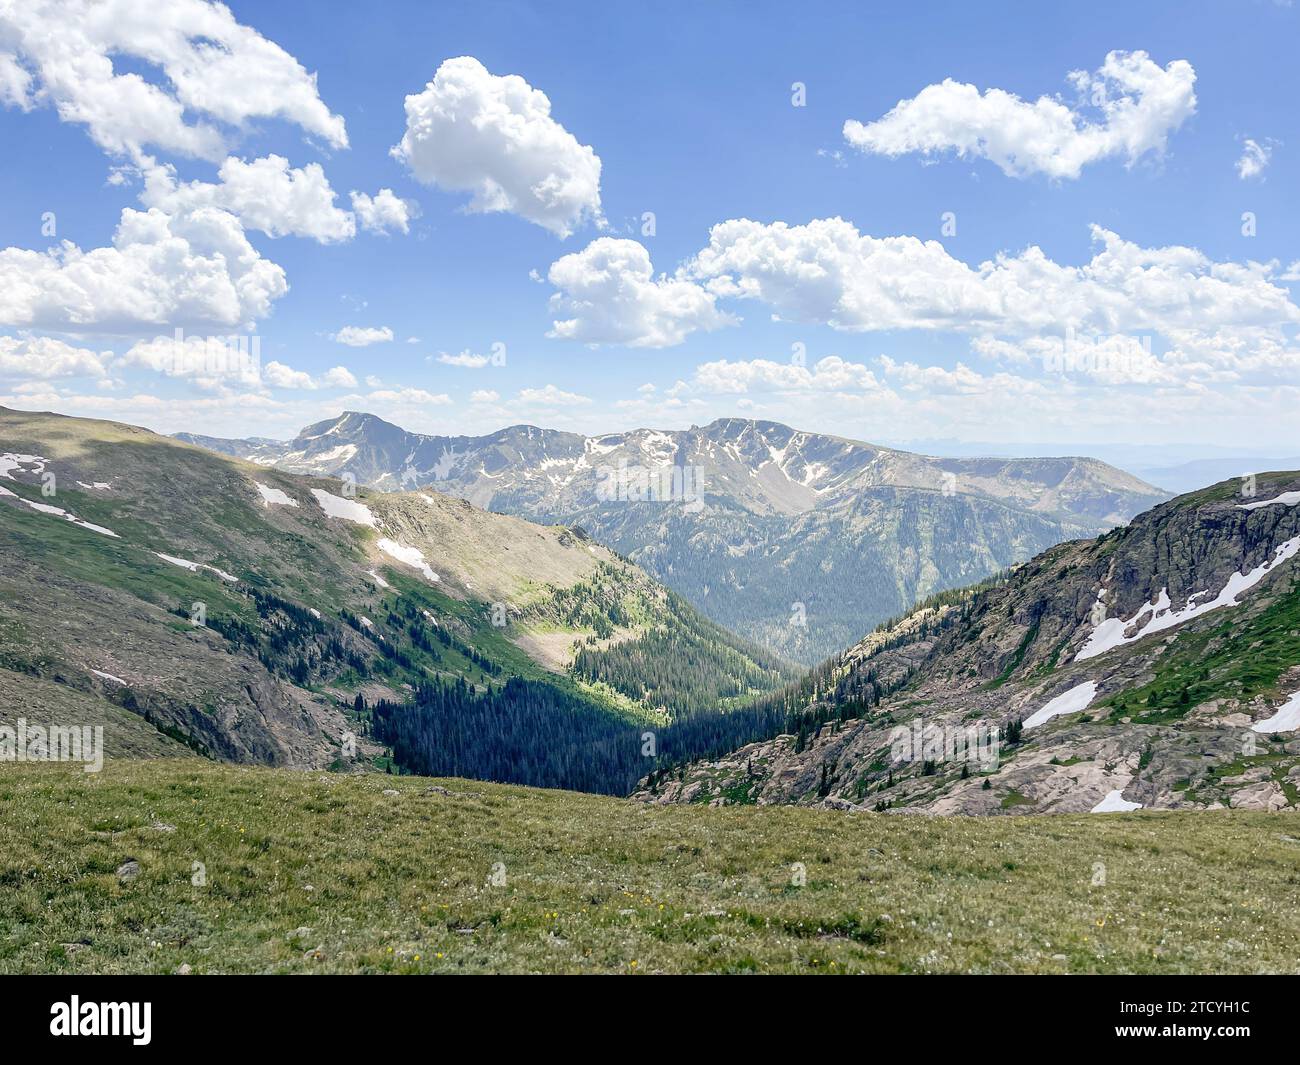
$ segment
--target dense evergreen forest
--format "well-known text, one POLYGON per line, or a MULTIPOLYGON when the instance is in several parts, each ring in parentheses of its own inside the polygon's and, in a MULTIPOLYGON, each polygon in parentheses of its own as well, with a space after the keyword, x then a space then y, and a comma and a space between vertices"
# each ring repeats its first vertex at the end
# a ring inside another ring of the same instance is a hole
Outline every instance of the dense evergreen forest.
MULTIPOLYGON (((633 697, 670 707, 671 722, 659 726, 625 720, 592 703, 587 694, 548 682, 511 678, 502 685, 476 687, 459 680, 423 682, 406 703, 378 702, 372 709, 373 737, 392 748, 394 761, 406 771, 432 776, 455 776, 620 795, 629 794, 644 777, 663 778, 687 762, 723 756, 747 744, 790 733, 799 750, 828 723, 865 717, 911 678, 905 675, 885 682, 868 666, 846 664, 845 655, 836 655, 774 690, 755 689, 791 671, 772 656, 747 671, 739 649, 745 643, 706 621, 673 637, 658 628, 610 647, 581 649, 573 667, 577 676, 604 681, 633 697), (736 661, 727 655, 734 642, 736 661)), ((956 593, 944 593, 944 601, 958 598, 956 593)))
POLYGON ((512 678, 502 686, 476 692, 462 680, 421 684, 412 700, 401 705, 382 701, 373 706, 374 737, 392 748, 394 761, 409 771, 423 775, 456 776, 618 795, 630 794, 639 780, 652 772, 700 758, 714 757, 781 731, 786 719, 777 706, 749 707, 725 713, 701 713, 664 726, 633 723, 613 715, 584 698, 549 683, 512 678))
POLYGON ((800 671, 775 655, 723 629, 694 610, 678 594, 669 592, 663 608, 665 615, 636 637, 603 645, 593 638, 577 651, 572 671, 584 680, 601 681, 650 707, 666 709, 674 719, 734 706, 793 680, 800 671))
MULTIPOLYGON (((911 678, 880 679, 868 660, 849 663, 839 654, 804 672, 707 620, 673 592, 655 606, 657 617, 646 617, 646 602, 630 600, 616 570, 605 566, 585 584, 556 596, 546 609, 552 618, 596 629, 578 649, 570 673, 578 681, 602 683, 664 717, 663 724, 621 716, 570 679, 514 676, 478 644, 491 629, 466 628, 463 637, 429 613, 440 604, 413 593, 385 598, 370 622, 343 608, 340 627, 271 592, 242 589, 251 617, 217 612, 206 622, 229 640, 251 649, 271 672, 299 684, 315 684, 344 673, 410 686, 410 699, 356 707, 377 740, 392 748, 393 760, 404 771, 623 795, 648 776, 661 778, 687 762, 721 756, 745 745, 788 732, 799 750, 827 723, 864 717, 911 678), (619 637, 628 626, 641 629, 635 636, 619 637)), ((959 603, 969 610, 969 593, 944 592, 924 604, 959 603)), ((945 629, 952 618, 931 623, 945 629)))

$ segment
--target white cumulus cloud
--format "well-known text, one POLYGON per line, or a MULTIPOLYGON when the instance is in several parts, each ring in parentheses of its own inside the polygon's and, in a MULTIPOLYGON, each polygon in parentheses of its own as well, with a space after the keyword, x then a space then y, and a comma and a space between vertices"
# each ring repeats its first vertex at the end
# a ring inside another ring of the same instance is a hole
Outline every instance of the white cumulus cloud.
POLYGON ((361 327, 348 325, 342 328, 330 337, 336 342, 351 347, 364 347, 380 343, 391 342, 394 335, 392 330, 389 326, 375 327, 361 327))
POLYGON ((360 191, 351 191, 350 196, 353 212, 363 228, 370 232, 383 233, 392 230, 408 233, 410 219, 415 216, 414 205, 400 198, 389 188, 381 188, 374 197, 360 191))
POLYGON ((73 346, 52 337, 22 337, 0 336, 0 376, 7 378, 31 378, 46 379, 82 376, 105 377, 112 357, 112 351, 99 352, 73 346))
POLYGON ((294 369, 285 364, 275 361, 270 361, 263 367, 262 376, 265 382, 272 387, 288 389, 315 389, 315 383, 311 375, 307 372, 294 369))
POLYGON ((358 382, 355 376, 344 366, 333 367, 318 377, 314 377, 308 372, 296 370, 275 360, 266 364, 261 371, 264 383, 272 387, 287 389, 314 390, 326 388, 355 388, 358 382))
POLYGON ((450 191, 471 193, 470 212, 512 212, 565 238, 584 221, 600 221, 600 160, 591 147, 583 145, 552 117, 548 96, 516 75, 494 76, 477 59, 467 56, 445 60, 422 92, 405 97, 406 132, 391 153, 407 164, 418 180, 450 191))
POLYGON ((654 276, 649 252, 635 240, 601 237, 590 243, 584 250, 564 256, 551 265, 547 278, 557 290, 550 300, 552 312, 570 317, 555 320, 549 337, 576 340, 591 344, 621 343, 633 347, 661 348, 681 343, 692 331, 717 329, 736 320, 716 308, 714 295, 698 284, 683 277, 654 276))
POLYGON ((330 369, 319 379, 321 387, 328 387, 355 388, 358 383, 356 378, 348 368, 340 365, 330 369))
POLYGON ((198 181, 178 184, 172 166, 149 166, 142 200, 146 206, 158 207, 171 213, 192 211, 201 206, 214 206, 233 212, 245 226, 275 237, 293 235, 330 243, 350 240, 355 234, 354 215, 335 206, 335 195, 321 166, 313 162, 302 168, 291 168, 286 158, 274 154, 247 162, 230 156, 219 167, 217 184, 198 181))
POLYGON ((1195 71, 1189 62, 1179 59, 1162 68, 1143 51, 1111 51, 1095 74, 1077 70, 1068 76, 1080 99, 1073 108, 1055 97, 1042 96, 1032 103, 996 87, 981 93, 976 86, 948 79, 922 89, 915 97, 901 101, 881 119, 866 123, 851 119, 844 123, 843 134, 848 143, 862 151, 894 157, 909 153, 934 154, 949 151, 990 160, 1009 175, 1020 177, 1038 173, 1054 178, 1077 179, 1084 166, 1116 156, 1131 164, 1148 153, 1163 154, 1170 136, 1196 111, 1195 71))
POLYGON ((437 357, 437 361, 443 364, 472 369, 478 369, 487 366, 491 361, 490 356, 474 353, 467 350, 456 354, 440 353, 437 357))
POLYGON ((731 394, 746 393, 750 391, 831 392, 857 392, 878 390, 881 386, 875 374, 866 366, 844 360, 837 356, 826 356, 810 368, 805 365, 761 359, 747 360, 722 360, 701 364, 695 370, 695 384, 705 392, 731 394))
POLYGON ((525 388, 518 393, 518 401, 524 405, 534 407, 570 407, 590 404, 592 400, 588 397, 562 390, 550 383, 542 388, 525 388))
POLYGON ((44 251, 11 247, 0 250, 0 325, 25 326, 89 333, 129 333, 157 327, 238 327, 269 315, 273 303, 289 289, 281 266, 262 258, 248 241, 238 219, 225 210, 205 206, 176 216, 154 207, 146 211, 123 209, 111 246, 85 251, 68 241, 44 251))
POLYGON ((0 6, 0 99, 23 106, 49 102, 63 121, 84 125, 92 139, 108 152, 139 158, 148 147, 215 161, 226 156, 230 136, 254 118, 277 118, 292 122, 334 147, 348 146, 344 120, 331 112, 319 96, 316 80, 293 56, 252 29, 239 24, 226 6, 201 0, 170 0, 164 5, 144 0, 24 0, 0 6), (131 59, 157 67, 163 76, 157 85, 131 70, 116 72, 115 61, 131 59))
POLYGON ((1090 227, 1094 242, 1100 246, 1091 260, 1079 267, 1057 264, 1035 246, 1015 255, 1004 254, 973 267, 951 256, 940 243, 907 236, 877 238, 862 234, 848 221, 835 217, 798 225, 732 220, 713 227, 709 242, 684 271, 719 297, 761 300, 786 319, 825 324, 849 332, 903 329, 974 332, 1090 331, 1096 333, 1148 330, 1168 334, 1178 330, 1207 333, 1230 326, 1282 328, 1300 322, 1300 310, 1273 276, 1275 264, 1216 262, 1191 247, 1144 248, 1098 226, 1090 227))

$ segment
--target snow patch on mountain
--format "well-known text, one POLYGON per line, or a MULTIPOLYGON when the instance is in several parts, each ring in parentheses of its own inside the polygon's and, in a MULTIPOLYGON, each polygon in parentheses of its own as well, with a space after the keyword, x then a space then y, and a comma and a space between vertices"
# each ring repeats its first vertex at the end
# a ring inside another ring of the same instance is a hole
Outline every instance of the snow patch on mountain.
POLYGON ((277 505, 285 505, 298 508, 298 502, 283 491, 259 482, 254 482, 266 506, 277 505))
POLYGON ((88 522, 63 509, 49 504, 39 503, 20 496, 6 488, 0 487, 0 496, 14 498, 29 508, 38 512, 60 517, 80 527, 114 538, 120 538, 118 534, 112 530, 102 526, 88 522))
MULTIPOLYGON (((1167 588, 1163 588, 1155 604, 1147 603, 1130 619, 1108 618, 1094 628, 1087 642, 1075 657, 1075 661, 1090 659, 1116 647, 1131 643, 1153 633, 1169 629, 1216 609, 1238 605, 1238 597, 1261 581, 1279 565, 1295 556, 1300 550, 1300 536, 1278 545, 1272 558, 1245 574, 1234 573, 1214 599, 1205 601, 1208 590, 1193 594, 1182 609, 1172 610, 1167 588), (1138 626, 1131 636, 1126 633, 1133 625, 1138 626)), ((1101 593, 1097 602, 1103 601, 1101 593)))
POLYGON ((1266 719, 1254 723, 1251 727, 1252 731, 1265 734, 1300 731, 1300 691, 1290 697, 1273 715, 1266 719))
POLYGON ((315 461, 322 462, 347 461, 353 458, 357 452, 357 446, 353 444, 343 444, 315 456, 315 461))
POLYGON ((42 473, 48 460, 39 456, 16 453, 2 453, 0 457, 0 477, 11 480, 15 480, 10 474, 15 470, 21 470, 26 466, 35 467, 30 471, 24 472, 42 473))
POLYGON ((158 552, 153 552, 156 556, 173 565, 195 572, 204 569, 211 571, 223 579, 233 583, 238 581, 238 578, 213 565, 196 563, 192 561, 158 552))
POLYGON ((312 488, 311 492, 326 515, 375 528, 379 527, 377 521, 370 508, 354 500, 335 495, 322 489, 312 488))
POLYGON ((422 572, 426 579, 432 582, 439 582, 440 578, 430 567, 426 561, 422 552, 415 548, 405 546, 391 539, 383 538, 378 541, 378 548, 397 560, 422 572))
POLYGON ((1300 504, 1300 491, 1292 491, 1282 493, 1276 497, 1267 500, 1257 501, 1246 504, 1238 504, 1236 509, 1252 510, 1271 505, 1278 504, 1289 506, 1294 506, 1300 504))
POLYGON ((1142 803, 1124 800, 1122 796, 1122 789, 1112 789, 1090 812, 1097 813, 1126 812, 1142 808, 1142 803))
POLYGON ((1023 725, 1025 729, 1037 727, 1056 716, 1074 713, 1084 710, 1089 706, 1097 692, 1097 683, 1088 680, 1056 696, 1029 717, 1024 720, 1023 725))

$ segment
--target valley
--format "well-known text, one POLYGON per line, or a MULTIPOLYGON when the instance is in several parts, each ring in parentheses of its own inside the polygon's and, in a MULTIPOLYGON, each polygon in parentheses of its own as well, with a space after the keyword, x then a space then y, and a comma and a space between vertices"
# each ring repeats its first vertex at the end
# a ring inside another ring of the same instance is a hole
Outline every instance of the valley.
POLYGON ((488 509, 551 524, 577 525, 675 590, 720 625, 808 667, 842 649, 925 596, 982 579, 1063 540, 1105 532, 1168 495, 1123 471, 1090 458, 937 458, 792 428, 778 423, 727 418, 685 431, 637 430, 591 437, 519 424, 482 437, 421 435, 361 412, 350 412, 304 428, 293 441, 225 440, 182 434, 182 439, 263 465, 316 476, 345 477, 388 491, 430 486, 488 509), (664 481, 670 490, 647 500, 645 488, 664 481))

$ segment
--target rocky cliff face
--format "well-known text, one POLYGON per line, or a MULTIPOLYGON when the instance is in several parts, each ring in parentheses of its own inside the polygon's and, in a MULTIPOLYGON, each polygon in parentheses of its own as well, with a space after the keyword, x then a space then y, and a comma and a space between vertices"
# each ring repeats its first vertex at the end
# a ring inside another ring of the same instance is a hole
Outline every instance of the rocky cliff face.
POLYGON ((480 438, 412 434, 370 415, 352 412, 304 429, 295 440, 281 444, 189 438, 198 444, 294 472, 354 477, 361 483, 391 490, 430 485, 487 508, 545 522, 578 525, 673 588, 717 622, 790 658, 811 664, 857 640, 871 627, 933 592, 978 580, 1062 540, 1104 532, 1166 496, 1133 476, 1089 458, 934 458, 761 421, 725 419, 685 431, 640 430, 594 437, 517 425, 480 438))
POLYGON ((829 662, 794 717, 795 733, 750 746, 721 761, 696 765, 639 793, 646 801, 794 802, 934 813, 990 814, 1232 806, 1294 810, 1300 792, 1300 473, 1260 475, 1251 496, 1234 480, 1165 503, 1100 538, 1061 544, 984 587, 940 596, 829 662))

